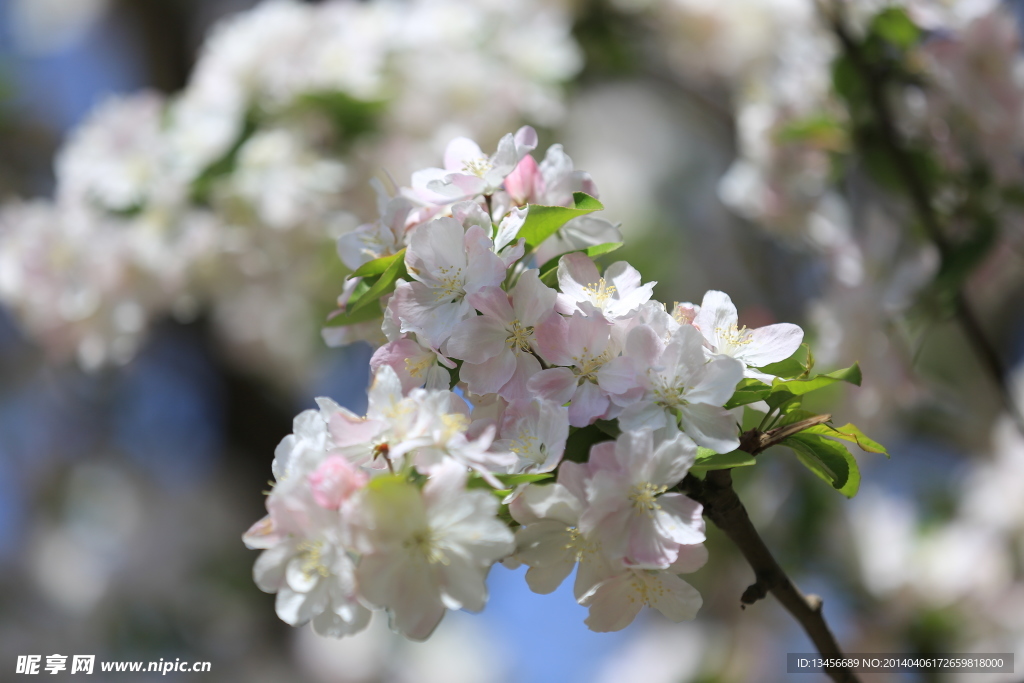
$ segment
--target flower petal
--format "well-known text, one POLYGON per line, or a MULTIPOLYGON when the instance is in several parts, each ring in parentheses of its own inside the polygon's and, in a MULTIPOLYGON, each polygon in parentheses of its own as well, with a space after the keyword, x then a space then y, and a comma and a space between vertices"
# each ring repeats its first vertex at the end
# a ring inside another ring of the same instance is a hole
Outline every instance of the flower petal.
POLYGON ((539 397, 549 400, 559 405, 563 405, 572 399, 577 387, 577 378, 569 368, 560 367, 543 370, 531 377, 527 384, 528 390, 539 397))
POLYGON ((501 320, 485 315, 465 319, 455 326, 447 343, 446 351, 449 356, 460 359, 472 364, 481 364, 506 350, 506 340, 510 334, 501 320))
POLYGON ((607 580, 599 585, 594 591, 589 594, 584 603, 590 608, 585 624, 594 632, 609 632, 621 630, 632 623, 644 604, 643 600, 638 599, 637 592, 632 583, 637 580, 631 570, 623 574, 607 580))
POLYGON ((697 444, 713 450, 718 453, 727 453, 739 447, 736 422, 731 413, 723 408, 704 404, 690 404, 682 407, 680 411, 682 428, 697 444))
POLYGON ((803 330, 799 326, 789 323, 778 323, 751 330, 748 337, 749 342, 741 354, 735 356, 747 364, 755 367, 759 367, 783 360, 790 357, 799 348, 804 336, 803 330))

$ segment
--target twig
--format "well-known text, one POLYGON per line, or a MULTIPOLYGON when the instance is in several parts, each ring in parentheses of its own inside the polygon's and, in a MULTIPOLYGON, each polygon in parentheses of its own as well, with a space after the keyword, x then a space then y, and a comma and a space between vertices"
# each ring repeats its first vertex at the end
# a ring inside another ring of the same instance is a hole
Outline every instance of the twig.
POLYGON ((770 447, 779 443, 785 439, 810 427, 830 421, 832 416, 828 413, 811 417, 801 421, 764 432, 754 429, 744 433, 741 437, 739 449, 752 455, 756 455, 770 447))
MULTIPOLYGON (((742 606, 752 605, 770 592, 800 624, 824 658, 843 658, 843 653, 822 614, 822 600, 817 596, 803 594, 780 566, 752 523, 746 510, 732 486, 731 470, 710 470, 703 481, 691 475, 686 476, 681 487, 686 494, 703 505, 705 514, 739 549, 755 573, 755 582, 746 589, 741 597, 742 606)), ((740 449, 754 455, 809 427, 829 421, 831 415, 819 415, 799 422, 766 432, 751 430, 742 435, 740 449)), ((835 683, 857 683, 859 679, 849 668, 825 668, 825 672, 835 683)))
MULTIPOLYGON (((885 93, 886 74, 870 62, 864 55, 860 45, 851 35, 845 21, 841 3, 833 3, 832 10, 825 12, 850 62, 860 73, 866 86, 869 103, 883 144, 911 201, 912 206, 927 236, 939 251, 942 261, 947 262, 956 248, 947 238, 939 216, 931 200, 931 192, 925 179, 920 174, 905 146, 894 123, 894 117, 885 93)), ((954 297, 954 308, 957 321, 982 364, 995 383, 1003 403, 1023 435, 1024 417, 1008 382, 1006 369, 996 349, 987 337, 975 312, 962 288, 957 288, 954 297)))

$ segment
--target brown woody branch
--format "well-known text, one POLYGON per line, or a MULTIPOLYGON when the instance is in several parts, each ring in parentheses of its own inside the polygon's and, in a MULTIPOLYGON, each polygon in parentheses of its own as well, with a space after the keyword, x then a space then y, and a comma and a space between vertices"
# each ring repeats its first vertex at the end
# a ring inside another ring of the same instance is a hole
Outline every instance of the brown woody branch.
MULTIPOLYGON (((703 481, 689 474, 681 484, 685 493, 703 505, 705 514, 739 549, 755 573, 756 581, 745 590, 741 598, 742 606, 752 605, 770 592, 800 624, 823 657, 843 658, 843 653, 822 614, 822 600, 817 596, 803 594, 780 566, 753 525, 746 510, 732 486, 731 470, 710 470, 703 481)), ((829 421, 831 415, 819 415, 796 423, 765 432, 751 430, 742 434, 740 449, 754 455, 809 427, 829 421)), ((827 668, 826 673, 837 683, 856 683, 859 679, 848 668, 827 668)))

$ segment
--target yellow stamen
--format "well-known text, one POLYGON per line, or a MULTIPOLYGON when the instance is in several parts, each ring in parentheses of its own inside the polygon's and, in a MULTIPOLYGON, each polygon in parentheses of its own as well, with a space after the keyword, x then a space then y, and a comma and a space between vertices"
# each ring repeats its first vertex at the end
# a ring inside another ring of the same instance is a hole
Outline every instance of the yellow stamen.
POLYGON ((416 531, 408 538, 403 543, 403 548, 425 560, 430 564, 436 564, 449 565, 450 561, 438 545, 431 529, 425 528, 416 531))
POLYGON ((417 361, 407 357, 404 361, 406 370, 412 378, 420 378, 424 372, 434 363, 434 357, 430 355, 425 355, 417 361))
POLYGON ((435 300, 440 301, 449 298, 459 298, 465 294, 464 285, 463 269, 459 267, 443 266, 438 269, 440 274, 439 281, 439 286, 435 287, 435 300))
POLYGON ((481 157, 480 158, 472 159, 466 161, 463 166, 462 171, 469 174, 482 178, 488 172, 493 169, 493 164, 489 158, 481 157))
POLYGON ((331 576, 331 572, 322 562, 323 541, 307 541, 300 542, 297 546, 301 560, 300 568, 307 579, 311 579, 315 575, 325 578, 331 576))
POLYGON ((719 327, 715 329, 716 334, 725 344, 733 346, 741 346, 749 344, 754 340, 751 337, 751 331, 746 326, 738 327, 736 323, 727 328, 719 327))
POLYGON ((633 485, 628 497, 633 506, 638 512, 642 512, 653 518, 655 512, 661 509, 661 507, 656 500, 657 496, 667 491, 668 486, 655 486, 649 482, 633 485))
POLYGON ((530 326, 523 328, 519 320, 516 319, 511 322, 510 336, 505 340, 508 346, 512 351, 530 352, 530 343, 533 337, 534 331, 534 327, 530 326))
POLYGON ((596 285, 586 285, 582 288, 591 298, 593 302, 599 307, 603 306, 609 298, 617 292, 617 288, 613 285, 608 284, 604 278, 600 278, 596 285))

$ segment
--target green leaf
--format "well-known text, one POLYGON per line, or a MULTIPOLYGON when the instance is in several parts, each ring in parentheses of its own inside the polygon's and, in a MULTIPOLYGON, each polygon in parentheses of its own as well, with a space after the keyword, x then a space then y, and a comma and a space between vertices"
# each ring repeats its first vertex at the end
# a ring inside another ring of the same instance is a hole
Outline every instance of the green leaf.
POLYGON ((569 253, 576 253, 581 252, 592 258, 615 251, 624 244, 621 242, 609 242, 561 254, 549 260, 542 265, 539 271, 539 276, 542 282, 550 286, 555 286, 557 283, 557 269, 558 263, 562 257, 569 253))
POLYGON ((376 301, 384 295, 393 291, 396 279, 407 274, 404 258, 398 258, 393 260, 364 294, 356 300, 350 301, 347 310, 353 314, 371 302, 376 301))
POLYGON ((517 236, 525 238, 527 249, 534 248, 552 235, 567 222, 571 219, 604 209, 603 205, 595 198, 582 192, 574 192, 575 207, 533 205, 529 206, 526 219, 517 236))
POLYGON ((809 418, 817 416, 819 414, 812 411, 803 410, 800 406, 799 402, 794 402, 794 408, 785 412, 774 426, 776 428, 796 423, 809 418))
POLYGON ((360 137, 377 130, 381 115, 386 111, 387 103, 383 101, 368 101, 351 97, 339 90, 307 93, 300 97, 296 103, 297 107, 312 107, 324 112, 329 118, 338 132, 339 143, 344 149, 360 137))
POLYGON ((552 478, 554 475, 550 473, 541 473, 537 474, 516 474, 496 475, 496 477, 510 488, 527 483, 533 483, 552 478))
POLYGON ((618 422, 614 420, 597 420, 592 424, 612 439, 617 439, 621 432, 618 422))
POLYGON ((698 448, 698 455, 695 464, 690 468, 690 472, 699 475, 712 470, 729 469, 738 467, 754 465, 756 461, 755 457, 743 451, 736 450, 728 453, 720 454, 705 448, 698 448))
POLYGON ((382 274, 393 264, 396 259, 404 259, 405 248, 396 253, 391 255, 381 257, 367 262, 363 264, 352 273, 350 277, 368 277, 382 274))
POLYGON ((859 468, 856 461, 843 444, 821 436, 802 432, 782 441, 781 444, 790 447, 797 455, 801 463, 845 496, 853 497, 859 489, 860 479, 859 468))
POLYGON ((870 27, 870 32, 881 37, 888 42, 902 49, 906 49, 916 44, 921 39, 921 31, 902 8, 890 7, 882 11, 873 18, 870 27))
POLYGON ((772 386, 772 396, 778 392, 787 392, 793 395, 802 395, 825 387, 838 382, 847 382, 859 386, 862 380, 860 366, 856 363, 850 367, 823 374, 807 379, 796 379, 790 380, 776 379, 772 386))
POLYGON ((346 310, 346 311, 329 317, 325 323, 325 327, 341 327, 358 323, 365 322, 382 317, 382 309, 378 306, 366 306, 357 311, 346 310))
POLYGON ((748 406, 743 406, 743 418, 741 424, 741 431, 745 432, 759 427, 765 416, 764 411, 755 410, 748 406))
POLYGON ((846 127, 833 117, 823 113, 819 113, 790 122, 778 131, 775 136, 777 141, 781 143, 808 143, 815 148, 838 152, 846 151, 849 143, 846 127))
POLYGON ((782 407, 782 412, 789 412, 795 403, 799 407, 800 400, 794 401, 790 403, 797 396, 784 387, 781 386, 772 388, 771 392, 765 400, 771 411, 782 407))
POLYGON ((614 251, 623 246, 624 242, 609 242, 588 247, 580 251, 585 252, 589 257, 594 258, 614 251))
POLYGON ((830 425, 824 424, 814 426, 807 429, 802 433, 817 434, 841 439, 855 443, 865 452, 878 453, 884 454, 888 458, 890 457, 885 447, 865 435, 861 430, 851 423, 839 427, 835 427, 830 425))
POLYGON ((750 378, 745 378, 739 382, 732 398, 723 406, 727 409, 731 409, 759 401, 765 399, 771 392, 772 388, 768 385, 758 380, 750 378))
POLYGON ((255 133, 258 124, 256 112, 250 111, 246 116, 242 130, 223 155, 206 166, 193 180, 190 187, 190 193, 193 200, 201 204, 207 204, 216 183, 219 179, 233 172, 235 168, 239 152, 247 140, 255 133))
POLYGON ((595 424, 585 427, 571 430, 567 441, 563 459, 574 462, 588 462, 591 447, 595 444, 607 441, 614 440, 608 434, 595 424))
POLYGON ((858 69, 846 55, 842 54, 834 60, 832 67, 832 81, 834 90, 845 100, 853 110, 868 104, 868 86, 863 80, 858 69))
POLYGON ((791 379, 806 376, 813 367, 814 361, 808 343, 803 343, 789 358, 759 368, 762 372, 785 379, 791 379))
MULTIPOLYGON (((496 489, 495 492, 501 492, 506 495, 517 486, 528 483, 533 483, 553 478, 554 475, 550 473, 543 473, 539 474, 503 474, 495 475, 498 480, 504 485, 504 489, 496 489)), ((484 488, 489 489, 493 488, 479 475, 472 475, 467 483, 467 488, 484 488)))

